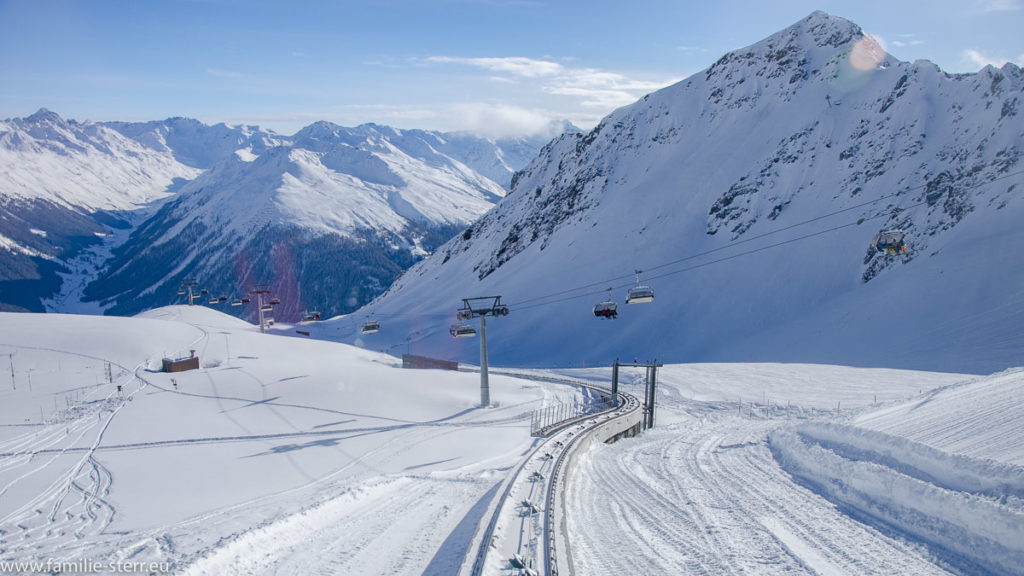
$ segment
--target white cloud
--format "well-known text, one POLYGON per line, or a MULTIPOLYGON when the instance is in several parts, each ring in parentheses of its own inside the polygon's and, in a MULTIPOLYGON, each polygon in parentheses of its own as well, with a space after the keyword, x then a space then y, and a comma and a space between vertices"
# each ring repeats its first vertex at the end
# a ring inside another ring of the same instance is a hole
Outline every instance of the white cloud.
POLYGON ((914 34, 897 34, 897 39, 892 41, 891 44, 896 47, 904 47, 917 46, 925 44, 924 40, 917 39, 914 34))
POLYGON ((247 76, 243 73, 218 69, 212 68, 207 68, 206 73, 212 76, 224 78, 242 78, 247 76))
POLYGON ((497 138, 535 134, 551 133, 553 124, 561 120, 558 115, 549 110, 522 107, 504 104, 474 103, 453 104, 442 113, 446 124, 456 126, 455 130, 466 131, 492 138, 497 138))
MULTIPOLYGON (((426 59, 430 62, 443 64, 456 63, 478 67, 493 72, 505 73, 513 76, 489 76, 489 81, 508 83, 515 81, 519 83, 533 82, 522 88, 535 90, 540 94, 563 97, 569 100, 554 104, 552 108, 574 111, 579 117, 573 123, 595 124, 601 117, 618 107, 632 103, 645 94, 661 88, 679 80, 678 78, 655 82, 632 79, 622 74, 589 68, 572 68, 553 61, 518 57, 496 58, 465 58, 436 56, 426 59), (578 112, 581 107, 592 111, 584 113, 578 112)), ((521 118, 528 123, 537 110, 511 106, 492 105, 486 108, 489 114, 521 118)), ((544 122, 550 121, 551 113, 545 115, 544 122)))
POLYGON ((633 102, 643 95, 661 88, 676 81, 675 79, 660 83, 632 80, 619 74, 589 69, 576 69, 555 79, 544 87, 545 91, 552 94, 579 98, 581 105, 592 108, 602 108, 609 112, 613 109, 633 102))
POLYGON ((496 72, 504 72, 527 78, 532 78, 559 74, 562 70, 562 66, 556 62, 520 57, 478 58, 465 58, 437 56, 427 58, 428 61, 438 63, 457 63, 477 67, 496 72))
POLYGON ((986 13, 998 12, 1019 11, 1022 9, 1021 0, 976 0, 975 5, 981 12, 986 13))
POLYGON ((996 56, 992 56, 985 54, 978 50, 970 49, 963 52, 962 59, 967 66, 974 67, 979 69, 989 65, 999 68, 1008 62, 1012 62, 1019 66, 1024 66, 1024 53, 1015 59, 996 56))

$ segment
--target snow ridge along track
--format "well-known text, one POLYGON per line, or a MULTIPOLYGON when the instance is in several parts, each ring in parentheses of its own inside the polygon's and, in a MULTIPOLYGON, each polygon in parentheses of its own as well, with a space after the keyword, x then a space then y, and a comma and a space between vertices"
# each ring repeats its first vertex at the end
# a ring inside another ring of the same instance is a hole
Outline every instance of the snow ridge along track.
POLYGON ((794 429, 778 430, 769 435, 770 447, 783 468, 824 496, 869 518, 920 539, 943 551, 949 551, 973 567, 981 567, 998 574, 1013 574, 1024 565, 1024 506, 1020 503, 1024 492, 1024 470, 1017 466, 946 453, 916 442, 878 432, 835 424, 812 423, 794 429))

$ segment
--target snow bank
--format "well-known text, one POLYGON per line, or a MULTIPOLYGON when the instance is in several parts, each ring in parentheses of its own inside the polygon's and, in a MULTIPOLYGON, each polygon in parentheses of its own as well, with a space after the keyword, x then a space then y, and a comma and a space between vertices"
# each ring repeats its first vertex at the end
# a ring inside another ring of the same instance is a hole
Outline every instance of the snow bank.
POLYGON ((989 459, 1024 467, 1024 444, 1020 440, 1020 432, 1024 427, 1024 411, 1019 408, 1024 400, 1024 368, 1015 368, 988 376, 940 388, 910 401, 894 405, 859 416, 854 422, 857 426, 912 440, 946 452, 957 453, 976 458, 989 459))
POLYGON ((979 566, 997 573, 1017 573, 1024 560, 1024 468, 960 455, 952 455, 913 441, 859 428, 834 424, 811 423, 772 432, 769 436, 769 444, 776 460, 790 474, 830 500, 979 566))

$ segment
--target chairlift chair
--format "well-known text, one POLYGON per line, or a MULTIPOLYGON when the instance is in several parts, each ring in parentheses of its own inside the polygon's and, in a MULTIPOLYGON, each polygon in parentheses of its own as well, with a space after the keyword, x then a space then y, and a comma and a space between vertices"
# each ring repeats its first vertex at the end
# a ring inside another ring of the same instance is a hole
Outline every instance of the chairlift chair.
POLYGON ((369 334, 378 332, 380 329, 380 322, 374 319, 372 319, 365 322, 362 327, 360 331, 363 334, 369 334))
POLYGON ((186 293, 187 292, 183 289, 179 289, 177 292, 178 295, 185 295, 186 293))
POLYGON ((896 228, 882 231, 874 238, 873 243, 874 247, 880 252, 884 252, 890 255, 900 254, 906 252, 905 237, 905 232, 901 229, 896 228))
POLYGON ((628 304, 641 303, 648 303, 654 300, 654 294, 653 289, 648 286, 640 285, 639 276, 641 270, 636 270, 636 286, 630 289, 627 294, 626 303, 628 304))
POLYGON ((241 306, 243 303, 241 299, 233 299, 231 302, 231 306, 241 306))
POLYGON ((280 304, 280 299, 278 298, 271 298, 269 302, 270 305, 276 305, 280 304))
POLYGON ((452 337, 456 338, 475 337, 476 335, 476 330, 471 325, 463 323, 451 325, 449 330, 452 337))
POLYGON ((209 299, 209 304, 216 304, 220 303, 220 299, 216 297, 209 299))
POLYGON ((601 302, 594 306, 593 311, 596 317, 599 317, 609 319, 615 319, 617 316, 617 305, 611 298, 611 290, 609 287, 609 296, 607 301, 601 302))

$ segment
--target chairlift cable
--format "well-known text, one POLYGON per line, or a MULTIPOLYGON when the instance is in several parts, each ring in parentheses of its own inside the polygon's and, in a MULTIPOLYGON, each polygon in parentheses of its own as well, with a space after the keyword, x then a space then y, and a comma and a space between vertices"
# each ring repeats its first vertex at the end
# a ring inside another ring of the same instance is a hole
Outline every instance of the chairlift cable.
MULTIPOLYGON (((763 238, 840 214, 877 203, 892 198, 927 187, 928 183, 911 187, 864 202, 760 234, 732 242, 726 245, 704 251, 671 261, 643 268, 648 272, 668 267, 763 238)), ((617 276, 540 296, 524 299, 517 303, 515 307, 522 308, 524 304, 568 294, 576 291, 583 290, 629 278, 631 274, 617 276)), ((1024 175, 1024 170, 993 178, 975 186, 965 187, 971 189, 1016 176, 1024 175)), ((924 201, 906 207, 898 207, 899 212, 920 206, 928 202, 924 201)), ((889 214, 885 213, 857 220, 858 223, 874 219, 889 214)), ((598 291, 590 291, 568 299, 596 294, 598 291)), ((657 278, 665 275, 662 275, 648 278, 657 278)), ((561 299, 553 302, 560 302, 566 299, 561 299)))
MULTIPOLYGON (((662 278, 694 270, 740 257, 811 238, 842 229, 859 225, 863 222, 887 216, 887 214, 878 214, 878 215, 861 219, 855 221, 779 242, 730 255, 724 257, 656 275, 648 277, 648 280, 662 278)), ((599 294, 602 291, 594 291, 530 305, 517 305, 516 310, 523 310, 599 294)), ((928 202, 922 202, 906 207, 906 209, 914 208, 923 205, 928 202)), ((581 288, 578 288, 547 296, 551 297, 564 294, 581 288)), ((680 263, 691 258, 685 258, 674 263, 680 263)), ((616 288, 628 287, 630 285, 623 285, 616 288)), ((668 264, 655 267, 662 268, 668 264)))
MULTIPOLYGON (((731 242, 726 245, 696 253, 671 261, 644 267, 643 271, 648 272, 659 270, 789 230, 906 194, 927 187, 928 182, 889 194, 773 230, 731 242)), ((635 273, 621 275, 538 296, 525 299, 508 306, 521 310, 529 309, 595 295, 607 291, 608 284, 635 277, 635 273), (582 290, 588 291, 569 296, 569 294, 582 290), (597 286, 605 286, 599 290, 590 290, 597 286)), ((881 212, 873 216, 862 217, 855 221, 768 245, 759 247, 720 258, 652 276, 648 276, 647 280, 658 279, 720 263, 732 259, 800 241, 857 225, 870 220, 891 216, 892 212, 881 212)), ((450 314, 430 313, 374 313, 378 316, 394 318, 421 318, 446 317, 450 314)), ((979 184, 962 188, 969 190, 1013 177, 1024 175, 1024 170, 1002 175, 979 184)), ((896 207, 897 214, 929 203, 925 200, 908 206, 896 207)), ((633 287, 631 283, 611 287, 618 289, 633 287)))

